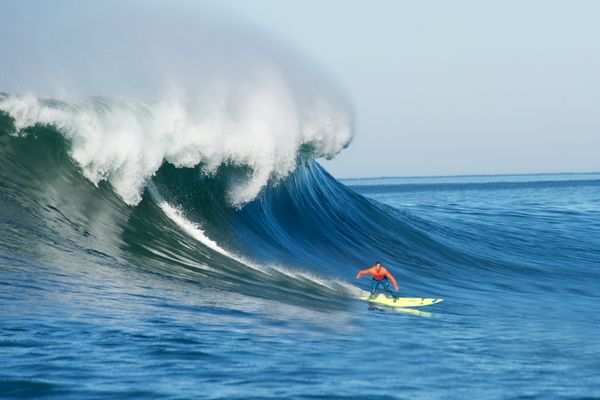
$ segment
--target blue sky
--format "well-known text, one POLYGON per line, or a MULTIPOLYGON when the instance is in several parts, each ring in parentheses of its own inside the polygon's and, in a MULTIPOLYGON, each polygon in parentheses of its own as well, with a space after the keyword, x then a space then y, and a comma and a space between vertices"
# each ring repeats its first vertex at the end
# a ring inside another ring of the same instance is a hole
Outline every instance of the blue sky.
MULTIPOLYGON (((153 73, 169 64, 152 46, 161 46, 178 53, 183 65, 196 65, 211 58, 186 46, 200 42, 203 24, 226 22, 228 32, 203 39, 206 47, 219 50, 228 41, 242 48, 252 42, 234 38, 258 30, 259 35, 302 55, 323 70, 349 94, 355 110, 355 141, 333 160, 322 162, 336 177, 399 176, 600 171, 600 23, 600 1, 398 1, 312 0, 296 1, 262 0, 154 0, 164 8, 184 6, 194 10, 192 29, 180 32, 187 40, 169 42, 182 27, 175 23, 155 24, 162 19, 149 0, 86 2, 67 0, 53 2, 5 0, 0 5, 8 16, 1 28, 0 48, 7 59, 0 71, 0 83, 20 84, 37 79, 36 86, 53 85, 40 71, 51 70, 50 61, 60 57, 59 65, 77 73, 81 85, 124 93, 130 91, 150 90, 153 73), (126 28, 119 30, 105 23, 94 28, 78 27, 82 39, 62 27, 62 22, 78 21, 82 9, 93 17, 101 16, 126 28), (27 44, 27 36, 40 37, 38 49, 27 44), (102 38, 111 37, 117 48, 101 46, 102 38), (16 11, 29 25, 30 29, 9 14, 16 11), (43 24, 50 24, 55 35, 47 35, 43 24), (122 67, 134 72, 135 79, 130 79, 122 67), (127 40, 118 36, 123 31, 131 37, 127 40), (131 15, 140 20, 129 26, 131 15)), ((202 72, 193 68, 186 74, 191 81, 202 72)), ((238 61, 227 59, 222 68, 235 67, 238 61)))
POLYGON ((308 56, 341 82, 350 94, 356 109, 356 135, 353 144, 332 161, 323 163, 335 176, 344 177, 548 172, 600 171, 600 4, 593 1, 511 1, 493 2, 471 1, 319 1, 225 0, 217 3, 223 12, 255 25, 308 56))

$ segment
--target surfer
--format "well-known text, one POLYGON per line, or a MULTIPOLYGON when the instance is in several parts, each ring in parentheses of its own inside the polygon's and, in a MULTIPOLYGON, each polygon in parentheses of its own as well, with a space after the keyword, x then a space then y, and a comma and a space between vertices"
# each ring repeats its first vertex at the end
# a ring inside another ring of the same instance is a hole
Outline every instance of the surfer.
POLYGON ((393 284, 396 291, 398 291, 398 286, 394 277, 390 274, 388 270, 381 265, 381 262, 377 261, 373 267, 360 271, 356 276, 357 279, 363 275, 368 274, 372 275, 371 288, 371 293, 369 297, 371 299, 374 295, 380 284, 383 285, 383 289, 396 300, 397 296, 389 290, 389 281, 391 280, 393 284))

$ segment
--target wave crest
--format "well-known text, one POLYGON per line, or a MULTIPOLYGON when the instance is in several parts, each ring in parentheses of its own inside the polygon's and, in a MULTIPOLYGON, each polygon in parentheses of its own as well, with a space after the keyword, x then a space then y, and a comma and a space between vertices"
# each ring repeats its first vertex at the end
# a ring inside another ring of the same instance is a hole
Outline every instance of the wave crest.
POLYGON ((261 89, 232 97, 220 90, 190 103, 174 96, 152 104, 105 98, 93 98, 72 102, 39 99, 33 96, 4 96, 0 101, 0 108, 13 118, 17 130, 26 133, 26 128, 40 124, 55 126, 71 143, 70 155, 81 167, 86 177, 96 184, 103 180, 109 181, 117 193, 129 204, 138 204, 147 179, 154 175, 163 162, 167 161, 179 167, 201 166, 203 173, 212 174, 223 164, 247 167, 248 173, 231 186, 229 200, 232 205, 239 206, 253 199, 269 181, 282 179, 294 170, 300 157, 332 157, 349 143, 352 137, 350 119, 343 109, 323 99, 316 99, 303 105, 296 102, 285 82, 278 81, 265 86, 261 89))

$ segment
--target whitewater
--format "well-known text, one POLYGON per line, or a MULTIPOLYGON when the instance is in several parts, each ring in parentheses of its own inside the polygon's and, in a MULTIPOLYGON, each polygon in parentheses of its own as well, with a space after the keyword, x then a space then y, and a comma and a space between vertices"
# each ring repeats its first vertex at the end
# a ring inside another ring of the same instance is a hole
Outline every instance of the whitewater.
POLYGON ((95 399, 119 398, 160 399, 456 399, 600 399, 599 281, 600 277, 600 173, 403 178, 336 180, 319 162, 350 146, 354 130, 354 110, 345 93, 330 76, 259 31, 239 28, 179 5, 173 8, 159 2, 138 13, 125 8, 113 19, 114 2, 87 8, 68 1, 36 5, 36 19, 28 13, 16 13, 0 27, 0 38, 18 34, 29 43, 0 42, 0 52, 8 61, 0 78, 0 360, 0 398, 95 399), (444 302, 412 312, 374 307, 355 299, 369 289, 369 280, 355 280, 356 273, 379 260, 396 276, 403 296, 444 298, 444 302), (82 34, 61 46, 69 28, 82 34), (45 35, 26 35, 37 23, 45 35), (159 36, 151 27, 159 24, 166 27, 159 36))

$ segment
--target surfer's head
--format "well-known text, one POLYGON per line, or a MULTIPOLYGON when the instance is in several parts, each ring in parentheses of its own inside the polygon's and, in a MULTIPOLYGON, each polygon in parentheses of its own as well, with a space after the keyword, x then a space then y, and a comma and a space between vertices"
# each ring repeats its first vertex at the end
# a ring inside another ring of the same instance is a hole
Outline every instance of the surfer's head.
POLYGON ((378 272, 380 270, 382 266, 380 261, 376 261, 375 266, 375 267, 378 272))

